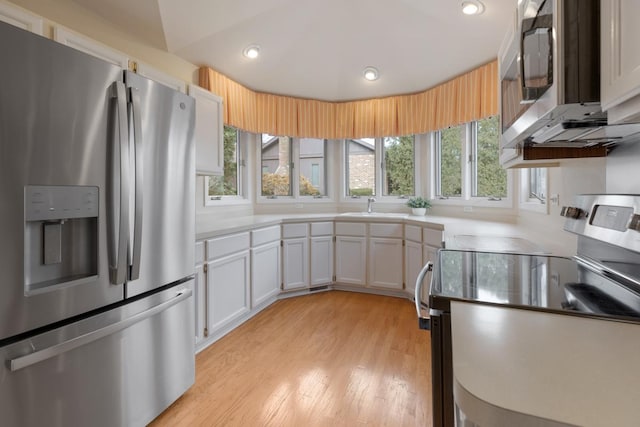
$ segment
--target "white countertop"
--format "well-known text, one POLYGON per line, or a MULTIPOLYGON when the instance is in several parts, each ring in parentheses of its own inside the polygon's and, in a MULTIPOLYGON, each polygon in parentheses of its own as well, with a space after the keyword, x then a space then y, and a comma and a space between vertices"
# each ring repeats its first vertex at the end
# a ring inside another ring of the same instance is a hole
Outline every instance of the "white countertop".
POLYGON ((333 220, 360 222, 397 222, 422 226, 439 230, 444 230, 445 247, 452 249, 465 249, 505 251, 514 252, 543 252, 567 256, 573 255, 576 247, 570 248, 555 241, 541 240, 540 234, 530 228, 508 223, 427 215, 423 216, 404 215, 403 217, 391 216, 380 216, 352 215, 336 213, 324 213, 320 214, 298 214, 258 215, 224 218, 197 218, 196 240, 202 240, 234 232, 248 231, 260 227, 291 222, 314 221, 335 221, 333 220))
POLYGON ((453 301, 451 308, 454 377, 463 387, 479 399, 504 409, 561 422, 582 426, 631 426, 640 424, 640 370, 637 366, 640 349, 640 325, 636 324, 481 305, 453 301))

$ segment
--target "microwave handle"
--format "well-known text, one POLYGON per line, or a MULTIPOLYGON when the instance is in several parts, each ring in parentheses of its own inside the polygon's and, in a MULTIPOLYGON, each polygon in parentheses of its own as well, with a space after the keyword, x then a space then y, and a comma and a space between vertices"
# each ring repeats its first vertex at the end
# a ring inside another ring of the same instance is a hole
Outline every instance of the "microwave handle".
POLYGON ((552 28, 546 25, 537 25, 521 33, 520 46, 520 70, 522 94, 522 103, 528 103, 533 102, 541 96, 553 83, 553 45, 552 28), (548 63, 551 64, 548 70, 546 85, 534 87, 527 86, 527 79, 525 73, 525 54, 524 50, 525 38, 529 35, 540 32, 541 31, 546 32, 548 36, 549 52, 548 63))

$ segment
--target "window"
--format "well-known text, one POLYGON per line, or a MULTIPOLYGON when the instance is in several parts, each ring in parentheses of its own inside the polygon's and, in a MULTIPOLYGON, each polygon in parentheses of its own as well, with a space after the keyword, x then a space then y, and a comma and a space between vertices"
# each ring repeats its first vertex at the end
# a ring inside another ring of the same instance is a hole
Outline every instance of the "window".
POLYGON ((414 140, 413 136, 403 136, 401 137, 388 137, 384 138, 382 147, 383 151, 384 164, 382 173, 383 179, 383 190, 382 194, 386 196, 392 196, 415 195, 415 169, 414 140))
POLYGON ((303 138, 295 138, 262 134, 262 142, 260 151, 261 161, 261 195, 267 198, 289 197, 302 198, 308 197, 321 198, 327 195, 326 174, 327 167, 326 162, 327 143, 325 139, 303 138), (296 174, 291 172, 296 170, 300 171, 296 174))
POLYGON ((262 176, 261 194, 268 197, 287 196, 291 196, 291 138, 286 136, 273 136, 266 134, 262 134, 261 154, 262 176))
POLYGON ((492 206, 506 206, 511 204, 508 199, 509 189, 508 173, 501 166, 499 160, 499 146, 500 136, 498 116, 493 116, 485 119, 448 128, 433 133, 432 137, 433 145, 433 180, 432 193, 436 199, 469 203, 471 200, 475 204, 487 202, 492 202, 492 206))
POLYGON ((351 139, 346 141, 346 181, 347 185, 346 194, 352 197, 375 195, 375 165, 376 161, 375 148, 375 140, 371 138, 363 138, 361 139, 351 139))
POLYGON ((520 186, 520 199, 519 203, 520 209, 541 213, 548 213, 547 192, 547 168, 531 168, 529 169, 521 169, 520 186))
POLYGON ((242 198, 243 194, 242 187, 242 177, 239 168, 242 163, 242 151, 240 141, 240 132, 235 128, 228 126, 224 126, 223 159, 223 176, 212 176, 205 180, 206 196, 206 203, 213 201, 218 201, 224 199, 234 199, 242 198))
POLYGON ((375 195, 390 196, 394 198, 416 195, 415 166, 416 152, 415 139, 413 135, 397 137, 373 138, 349 139, 345 141, 345 193, 347 197, 355 198, 375 195))

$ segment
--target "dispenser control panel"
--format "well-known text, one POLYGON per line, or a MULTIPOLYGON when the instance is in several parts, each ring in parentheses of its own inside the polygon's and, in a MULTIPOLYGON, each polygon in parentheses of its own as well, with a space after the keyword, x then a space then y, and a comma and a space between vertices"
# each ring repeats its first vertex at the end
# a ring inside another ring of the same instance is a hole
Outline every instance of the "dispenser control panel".
POLYGON ((99 211, 99 188, 94 186, 25 186, 25 221, 41 221, 78 218, 98 217, 99 211))

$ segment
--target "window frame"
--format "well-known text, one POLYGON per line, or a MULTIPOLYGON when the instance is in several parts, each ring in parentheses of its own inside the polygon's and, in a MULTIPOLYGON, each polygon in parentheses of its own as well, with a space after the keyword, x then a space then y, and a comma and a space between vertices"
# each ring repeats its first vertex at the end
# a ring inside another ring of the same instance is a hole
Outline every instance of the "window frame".
POLYGON ((252 135, 237 128, 238 134, 236 144, 237 144, 236 151, 237 155, 236 159, 237 165, 237 181, 238 195, 209 196, 208 191, 210 176, 205 176, 203 194, 205 207, 216 206, 247 204, 251 203, 248 192, 248 169, 246 165, 248 150, 248 140, 252 135))
POLYGON ((341 157, 340 162, 342 169, 341 173, 340 194, 340 203, 358 203, 364 201, 369 197, 373 197, 379 202, 389 204, 405 204, 409 198, 422 195, 420 161, 421 157, 420 146, 421 135, 416 134, 412 135, 386 136, 392 138, 406 136, 413 136, 413 145, 414 151, 413 155, 414 175, 414 194, 400 195, 383 195, 383 179, 386 168, 384 153, 384 137, 370 139, 374 139, 374 196, 351 196, 347 195, 348 189, 348 175, 347 171, 348 161, 348 139, 341 140, 341 157))
POLYGON ((549 213, 549 168, 522 168, 520 171, 520 186, 519 209, 525 211, 548 215, 549 213), (530 184, 531 186, 530 175, 532 169, 537 169, 544 170, 545 175, 545 195, 544 200, 530 197, 530 184))
POLYGON ((506 169, 507 185, 507 196, 499 199, 482 196, 473 196, 477 187, 477 120, 461 124, 464 128, 464 141, 462 141, 461 154, 462 164, 461 173, 462 193, 460 197, 446 197, 439 194, 441 182, 440 145, 440 130, 429 133, 430 158, 429 162, 431 182, 428 196, 434 205, 460 205, 482 207, 493 207, 507 209, 513 209, 513 171, 506 169))
POLYGON ((324 140, 324 160, 325 166, 324 177, 326 194, 320 196, 304 195, 300 195, 300 141, 306 138, 293 137, 289 137, 291 145, 290 150, 290 181, 291 195, 266 196, 262 195, 262 134, 256 134, 257 142, 255 151, 256 161, 256 203, 261 204, 267 204, 271 203, 276 204, 290 203, 293 201, 308 203, 324 203, 333 202, 331 182, 328 178, 330 176, 332 149, 328 139, 324 138, 314 138, 324 140))

